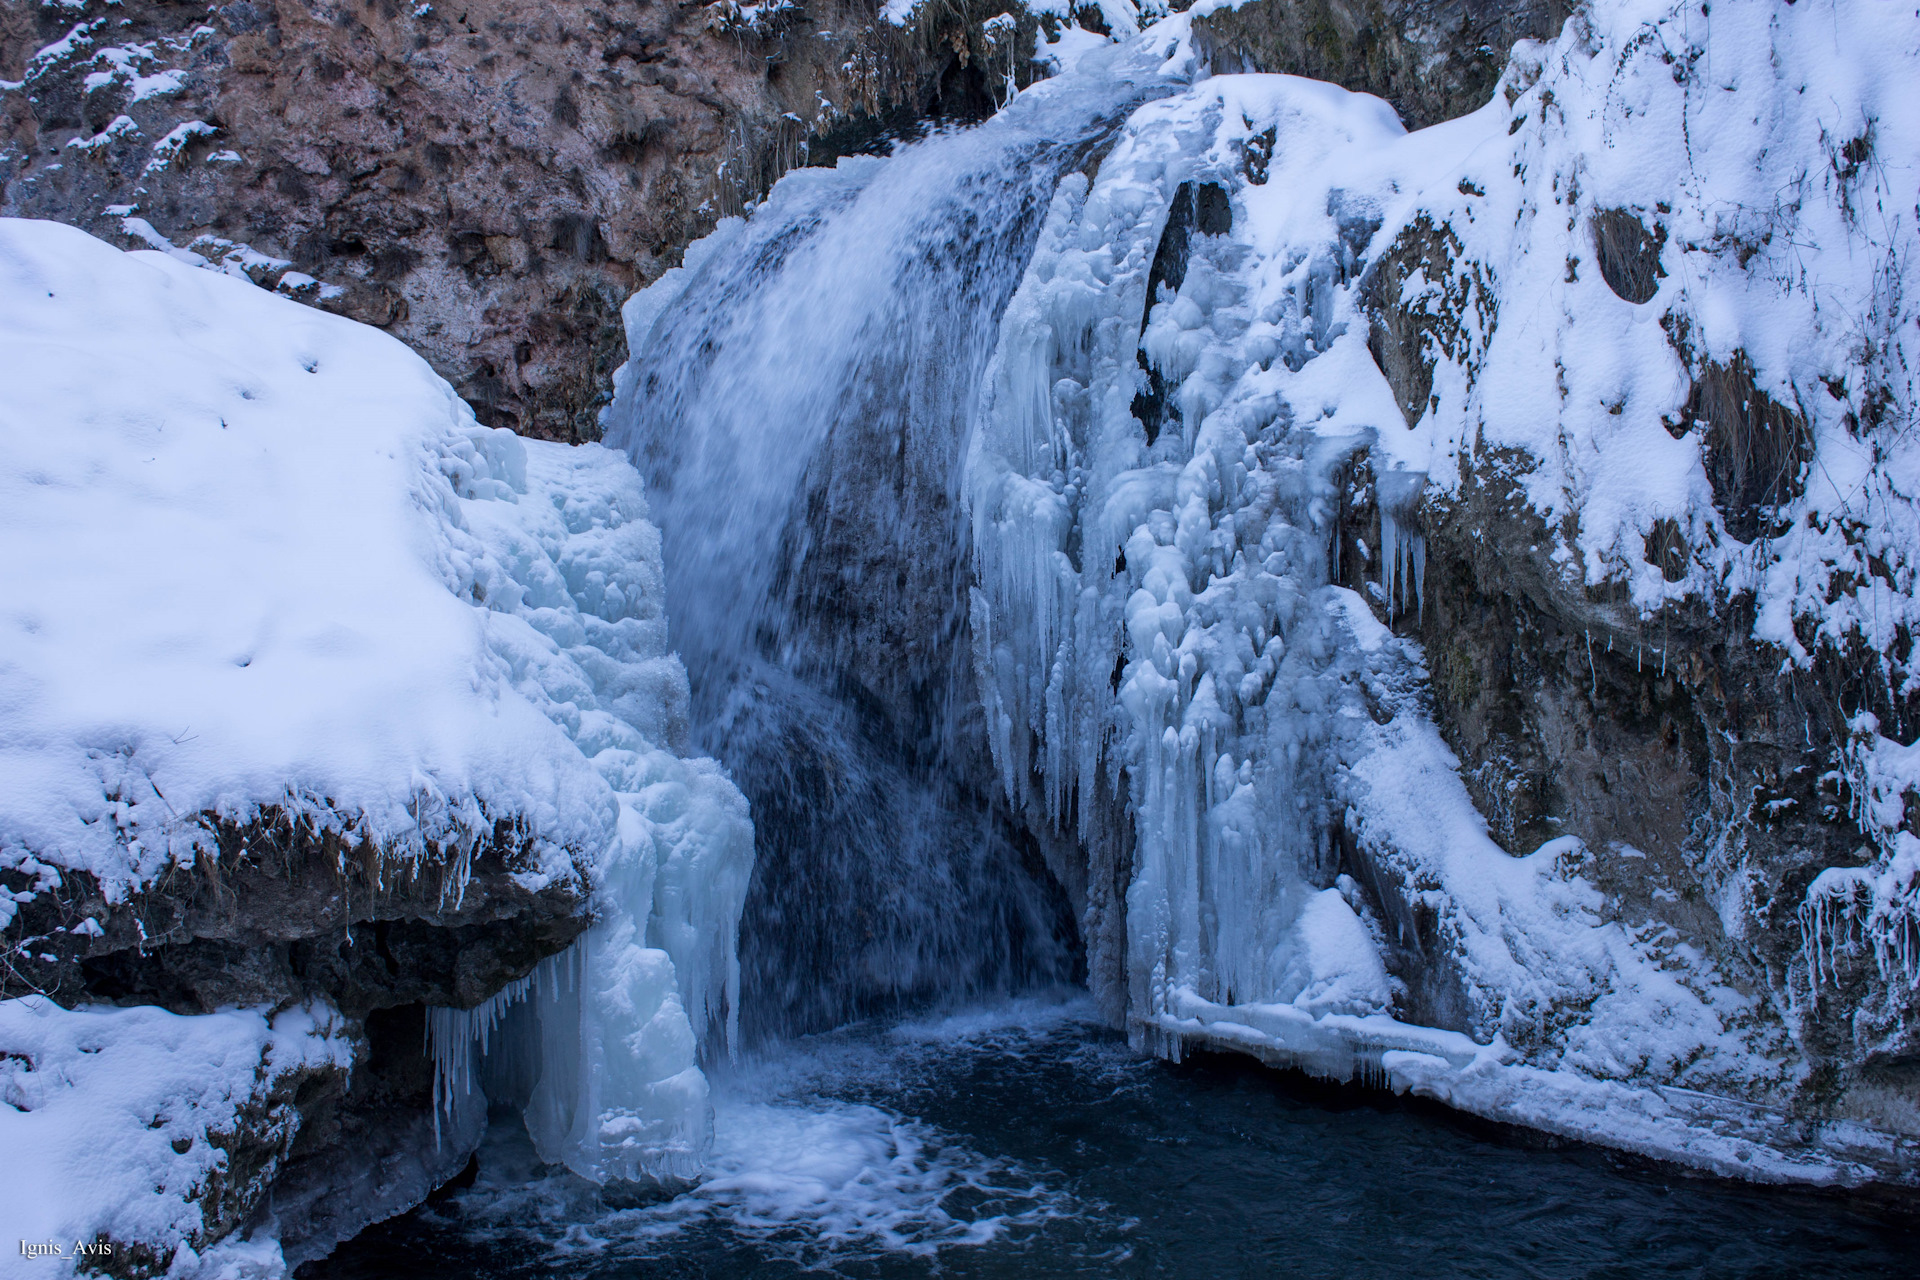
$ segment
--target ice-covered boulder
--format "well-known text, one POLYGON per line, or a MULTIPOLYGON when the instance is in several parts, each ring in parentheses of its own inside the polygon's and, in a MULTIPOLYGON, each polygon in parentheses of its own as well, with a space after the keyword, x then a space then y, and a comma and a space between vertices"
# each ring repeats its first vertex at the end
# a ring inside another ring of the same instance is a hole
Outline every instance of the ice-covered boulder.
MULTIPOLYGON (((5 995, 162 1006, 185 1015, 328 1001, 354 1049, 353 1083, 327 1141, 362 1145, 361 1156, 437 1143, 398 1186, 333 1186, 344 1173, 295 1135, 277 1189, 307 1253, 415 1200, 465 1159, 473 1112, 448 1100, 468 1042, 440 1044, 440 1092, 452 1131, 436 1137, 428 1071, 382 1087, 419 1103, 387 1124, 354 1115, 355 1098, 372 1086, 367 1046, 384 1039, 417 1056, 426 1008, 474 1009, 588 932, 568 970, 592 993, 547 1040, 592 1044, 594 1070, 564 1085, 566 1099, 587 1088, 591 1112, 555 1155, 600 1178, 697 1163, 708 1122, 694 1048, 738 1004, 733 942, 752 853, 745 801, 712 763, 685 758, 687 680, 666 642, 658 543, 635 471, 612 451, 541 444, 484 427, 422 360, 385 334, 154 253, 127 254, 56 224, 0 220, 0 542, 0 867, 5 995), (602 1113, 640 1119, 608 1165, 602 1113)), ((0 1048, 57 1073, 57 1037, 15 1046, 29 1014, 13 1004, 0 1048)), ((200 1236, 172 1227, 140 1242, 162 1253, 200 1236)))

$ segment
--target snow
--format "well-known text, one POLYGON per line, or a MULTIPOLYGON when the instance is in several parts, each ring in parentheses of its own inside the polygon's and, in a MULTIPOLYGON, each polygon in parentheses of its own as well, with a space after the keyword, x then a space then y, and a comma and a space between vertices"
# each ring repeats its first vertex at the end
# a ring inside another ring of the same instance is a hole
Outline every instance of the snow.
POLYGON ((1107 47, 1112 43, 1111 39, 1071 24, 1065 24, 1060 27, 1055 37, 1048 40, 1043 31, 1035 44, 1034 60, 1051 74, 1058 75, 1075 69, 1087 55, 1107 47))
POLYGON ((184 86, 187 73, 179 69, 164 69, 151 74, 143 74, 141 67, 160 60, 153 43, 99 49, 93 56, 92 63, 105 68, 86 75, 83 85, 89 93, 119 81, 125 83, 130 92, 130 102, 137 103, 152 98, 176 95, 184 86))
MULTIPOLYGON (((1161 1053, 1217 1043, 1343 1076, 1361 1072, 1482 1114, 1755 1178, 1852 1182, 1875 1135, 1785 1118, 1802 1062, 1772 1013, 1669 930, 1607 918, 1581 841, 1563 837, 1517 858, 1495 844, 1422 700, 1423 654, 1331 578, 1327 545, 1339 468, 1366 449, 1383 518, 1370 587, 1389 620, 1426 605, 1420 502, 1455 494, 1493 450, 1508 451, 1568 586, 1624 588, 1623 642, 1677 602, 1752 597, 1755 634, 1797 665, 1854 641, 1902 696, 1913 675, 1895 651, 1920 620, 1911 199, 1920 19, 1864 0, 1734 1, 1617 0, 1573 17, 1556 43, 1522 46, 1484 110, 1409 136, 1384 102, 1287 76, 1217 76, 1135 110, 1098 167, 1063 180, 1000 327, 965 458, 976 670, 999 781, 1014 808, 1084 837, 1105 796, 1125 794, 1136 839, 1124 914, 1130 1034, 1161 1053), (1772 537, 1739 539, 1716 506, 1700 431, 1682 420, 1695 376, 1738 361, 1807 423, 1812 458, 1772 537), (1467 319, 1432 346, 1433 395, 1410 425, 1367 349, 1363 272, 1422 219, 1457 242, 1405 282, 1403 309, 1467 319), (1388 962, 1394 925, 1337 866, 1336 829, 1417 899, 1458 974, 1464 1032, 1413 1025, 1388 962), (1646 302, 1617 295, 1595 262, 1594 215, 1615 208, 1661 225, 1661 275, 1646 302), (1183 277, 1148 285, 1177 191, 1222 190, 1232 228, 1192 238, 1183 277), (1663 520, 1681 530, 1687 562, 1676 580, 1646 560, 1645 537, 1663 520), (1152 441, 1134 411, 1147 363, 1172 410, 1152 441), (1248 161, 1271 138, 1262 181, 1248 161)), ((713 1138, 699 1050, 738 1010, 735 938, 752 852, 745 803, 711 762, 685 759, 686 677, 666 649, 658 542, 632 469, 607 449, 560 450, 478 427, 448 388, 392 340, 211 273, 127 211, 125 226, 161 252, 122 256, 61 227, 0 223, 2 531, 20 551, 0 598, 0 859, 40 880, 85 870, 121 897, 208 850, 202 814, 239 820, 274 802, 415 859, 513 813, 538 835, 534 883, 580 874, 597 888, 598 921, 582 943, 476 1010, 433 1012, 441 1100, 468 1097, 513 1005, 532 1003, 547 1071, 528 1116, 539 1154, 595 1180, 696 1172, 713 1138)), ((784 275, 758 304, 793 341, 735 395, 790 443, 768 464, 719 431, 696 489, 747 515, 699 561, 737 596, 708 602, 720 633, 751 632, 815 438, 823 362, 863 341, 923 210, 912 178, 949 171, 915 149, 785 178, 755 220, 819 213, 829 232, 797 248, 848 302, 820 318, 818 275, 784 275), (824 217, 859 199, 870 225, 824 217)), ((1843 960, 1870 959, 1888 983, 1920 984, 1920 841, 1903 827, 1920 755, 1859 712, 1844 767, 1870 849, 1813 879, 1800 916, 1815 1000, 1843 960)), ((831 1202, 887 1142, 924 1162, 882 1117, 836 1116, 834 1132, 742 1111, 768 1143, 752 1152, 730 1131, 709 1199, 770 1220, 831 1202)), ((772 235, 729 219, 622 313, 636 353, 707 263, 772 235)), ((1023 102, 1140 65, 1073 27, 1038 52, 1062 73, 1023 102)), ((1135 46, 1171 75, 1189 68, 1183 15, 1148 29, 1135 46)), ((78 1018, 19 1001, 0 1008, 0 1030, 78 1018)), ((263 1034, 238 1010, 190 1036, 263 1034)), ((71 55, 93 38, 83 22, 31 64, 71 55)), ((785 6, 742 6, 731 17, 756 26, 785 6)), ((1105 16, 1124 37, 1138 16, 1121 0, 1105 16)), ((154 1230, 188 1231, 165 1195, 154 1230)), ((126 1054, 160 1033, 128 1020, 126 1054)), ((986 149, 985 130, 928 144, 986 149)))
MULTIPOLYGON (((1920 21, 1912 13, 1843 0, 1791 5, 1755 1, 1716 8, 1635 0, 1598 6, 1552 46, 1522 50, 1523 75, 1477 118, 1481 138, 1452 181, 1428 181, 1410 199, 1460 234, 1463 256, 1497 279, 1501 321, 1473 352, 1438 353, 1434 405, 1413 431, 1394 436, 1396 454, 1445 492, 1461 483, 1463 460, 1499 447, 1520 450, 1532 463, 1522 480, 1529 501, 1561 539, 1556 555, 1575 587, 1626 586, 1634 608, 1608 640, 1638 645, 1672 602, 1750 596, 1757 616, 1752 638, 1775 645, 1794 666, 1858 648, 1892 699, 1913 690, 1902 639, 1919 620, 1914 549, 1920 546, 1920 452, 1911 441, 1916 358, 1912 157, 1920 153, 1920 21), (1804 420, 1812 454, 1770 537, 1737 537, 1714 504, 1700 428, 1674 436, 1666 423, 1682 424, 1690 382, 1709 361, 1723 368, 1749 361, 1757 389, 1804 420), (1665 230, 1657 290, 1644 304, 1618 297, 1600 275, 1590 223, 1604 209, 1631 209, 1665 230), (1688 561, 1678 582, 1647 561, 1645 538, 1660 519, 1680 529, 1688 561), (1695 358, 1690 367, 1667 334, 1678 317, 1695 358)), ((1906 842, 1896 800, 1920 784, 1910 756, 1871 716, 1855 719, 1846 768, 1870 847, 1873 908, 1842 909, 1837 868, 1809 894, 1808 917, 1859 929, 1886 973, 1915 988, 1908 930, 1920 914, 1920 884, 1900 863, 1906 842)), ((1722 907, 1733 929, 1747 909, 1738 867, 1728 869, 1722 907)))
POLYGON ((92 151, 111 144, 115 140, 137 134, 139 130, 137 124, 129 117, 121 114, 99 132, 90 138, 85 139, 77 138, 71 139, 65 144, 69 148, 79 148, 86 151, 92 151))
POLYGON ((245 818, 262 804, 304 794, 332 796, 336 817, 403 854, 479 807, 530 816, 543 834, 552 876, 567 873, 566 845, 592 850, 610 825, 612 795, 558 726, 516 691, 491 639, 518 641, 471 590, 498 571, 461 517, 484 502, 518 505, 527 450, 511 437, 479 428, 418 358, 382 335, 153 254, 123 255, 64 227, 11 220, 4 224, 5 374, 12 392, 0 420, 14 465, 4 479, 6 537, 23 553, 13 564, 2 644, 8 717, 0 745, 0 839, 45 861, 93 874, 118 898, 205 846, 200 812, 245 818), (438 831, 413 819, 413 811, 447 815, 438 831))
POLYGON ((790 0, 764 0, 743 4, 735 0, 721 0, 708 6, 710 12, 709 25, 721 30, 747 29, 757 33, 772 33, 782 21, 782 16, 796 13, 798 7, 790 0))
POLYGON ((483 426, 424 362, 391 337, 212 271, 187 251, 123 253, 62 225, 0 220, 0 450, 0 534, 13 550, 0 603, 0 862, 49 885, 66 872, 90 874, 118 902, 167 872, 216 854, 210 829, 280 805, 400 860, 446 859, 457 874, 498 817, 523 821, 532 840, 515 877, 529 890, 570 880, 592 889, 596 920, 574 962, 593 998, 550 1033, 593 1042, 586 1075, 556 1084, 587 1128, 560 1155, 590 1176, 609 1176, 594 1121, 618 1113, 679 1131, 670 1153, 643 1136, 620 1147, 626 1177, 659 1160, 698 1162, 707 1123, 694 1049, 711 1026, 730 1029, 738 1001, 734 941, 753 851, 745 801, 711 761, 686 758, 686 673, 667 648, 659 548, 637 473, 614 451, 531 442, 483 426))
POLYGON ((150 174, 167 168, 184 154, 186 146, 194 137, 212 137, 219 131, 202 121, 195 120, 180 123, 152 146, 154 157, 145 168, 144 173, 150 174))
POLYGON ((0 1214, 9 1241, 51 1242, 68 1261, 76 1257, 76 1244, 142 1241, 167 1252, 182 1245, 204 1247, 209 1229, 199 1197, 209 1184, 225 1177, 269 1177, 301 1127, 291 1094, 311 1072, 347 1072, 353 1052, 339 1016, 325 1006, 229 1010, 190 1018, 147 1007, 62 1009, 36 996, 0 1003, 0 1151, 0 1214), (270 1152, 263 1170, 230 1168, 229 1136, 244 1126, 260 1135, 270 1152))
POLYGON ((29 76, 41 64, 49 64, 76 52, 85 45, 91 43, 93 34, 108 23, 106 18, 79 22, 60 39, 40 48, 28 60, 29 76))

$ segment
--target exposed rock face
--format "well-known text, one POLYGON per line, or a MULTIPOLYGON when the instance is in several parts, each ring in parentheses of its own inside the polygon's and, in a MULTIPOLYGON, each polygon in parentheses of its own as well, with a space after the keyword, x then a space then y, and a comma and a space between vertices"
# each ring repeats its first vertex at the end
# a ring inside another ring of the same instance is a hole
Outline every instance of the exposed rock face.
POLYGON ((1552 545, 1547 529, 1517 496, 1512 474, 1496 463, 1451 502, 1427 509, 1430 606, 1418 628, 1429 654, 1438 719, 1496 836, 1518 855, 1557 835, 1576 834, 1595 852, 1589 873, 1607 896, 1610 916, 1671 931, 1702 949, 1746 990, 1770 995, 1811 1069, 1797 1084, 1795 1103, 1815 1115, 1849 1111, 1871 1115, 1891 1105, 1910 1126, 1920 1081, 1911 989, 1897 972, 1890 982, 1863 953, 1849 956, 1824 994, 1812 988, 1807 890, 1821 870, 1870 862, 1847 755, 1849 714, 1871 707, 1889 729, 1917 724, 1911 698, 1889 699, 1862 655, 1823 649, 1809 669, 1797 667, 1780 647, 1751 639, 1752 598, 1737 596, 1710 607, 1674 607, 1649 620, 1557 580, 1528 549, 1552 545))
MULTIPOLYGON (((226 1005, 270 1003, 324 995, 352 1018, 383 1008, 422 1003, 470 1008, 569 943, 586 925, 585 873, 530 893, 513 877, 523 858, 519 831, 504 820, 470 857, 444 850, 420 863, 385 858, 373 844, 351 845, 306 817, 273 810, 243 828, 209 815, 222 855, 170 873, 147 890, 113 903, 84 872, 60 871, 58 884, 23 902, 4 936, 10 944, 32 943, 44 966, 25 975, 13 966, 0 976, 0 998, 43 992, 64 1003, 85 999, 160 1005, 179 1013, 204 1013, 226 1005)), ((11 890, 34 888, 34 877, 8 868, 0 876, 11 890)))
POLYGON ((133 248, 164 239, 291 295, 387 329, 425 355, 489 424, 561 441, 594 438, 611 371, 625 356, 618 307, 633 290, 676 262, 682 247, 798 163, 824 163, 935 118, 973 119, 992 112, 1004 75, 1028 82, 1035 23, 1014 3, 974 0, 892 26, 861 0, 832 0, 764 15, 758 7, 647 0, 632 8, 539 0, 483 0, 455 5, 244 0, 209 10, 151 0, 47 4, 4 0, 0 31, 0 214, 63 220, 133 248), (1020 21, 983 30, 982 20, 1011 9, 1020 21))
POLYGON ((1215 73, 1260 72, 1302 75, 1380 96, 1391 103, 1409 128, 1419 128, 1478 109, 1491 94, 1513 43, 1522 38, 1547 39, 1556 34, 1571 5, 1565 0, 1253 0, 1237 8, 1223 9, 1196 18, 1193 25, 1195 49, 1215 73))
MULTIPOLYGON (((1888 427, 1910 409, 1910 377, 1887 362, 1902 343, 1900 305, 1780 303, 1767 265, 1776 237, 1701 234, 1702 215, 1683 197, 1617 208, 1560 175, 1566 212, 1553 262, 1567 292, 1597 276, 1646 344, 1639 351, 1675 370, 1671 403, 1638 408, 1699 458, 1687 511, 1644 514, 1618 550, 1596 554, 1591 530, 1610 517, 1546 450, 1480 442, 1484 423, 1467 417, 1458 479, 1436 477, 1421 511, 1428 581, 1422 613, 1395 621, 1425 642, 1435 716, 1497 841, 1519 856, 1558 836, 1578 836, 1608 917, 1693 950, 1757 1003, 1750 1028, 1786 1068, 1767 1099, 1804 1123, 1850 1118, 1908 1136, 1920 1131, 1920 988, 1915 985, 1912 847, 1920 822, 1911 772, 1889 767, 1920 735, 1920 702, 1911 675, 1909 500, 1885 472, 1904 466, 1888 427), (1691 295, 1669 282, 1678 270, 1714 278, 1742 302, 1740 330, 1706 342, 1691 295), (1819 354, 1759 369, 1770 322, 1792 323, 1795 342, 1819 354), (1858 481, 1825 488, 1828 459, 1859 445, 1873 460, 1858 481), (1821 306, 1847 312, 1864 337, 1852 346, 1817 347, 1833 322, 1821 306), (1550 520, 1539 497, 1552 485, 1583 494, 1550 520)), ((1413 219, 1371 269, 1372 350, 1407 420, 1445 421, 1485 372, 1525 259, 1463 246, 1487 192, 1463 180, 1454 212, 1413 219)), ((1864 262, 1889 252, 1884 235, 1854 214, 1876 126, 1870 114, 1829 126, 1830 162, 1794 225, 1820 222, 1864 262)), ((1562 448, 1579 437, 1583 378, 1629 341, 1590 327, 1560 362, 1558 396, 1537 401, 1559 416, 1562 448)), ((1381 533, 1360 479, 1351 489, 1346 548, 1381 533)), ((1623 391, 1597 402, 1616 422, 1636 412, 1623 391)), ((1732 200, 1727 179, 1696 200, 1712 214, 1732 200)), ((1513 135, 1572 127, 1550 118, 1512 121, 1513 135)), ((1365 573, 1349 551, 1346 580, 1364 590, 1365 573)), ((1661 69, 1685 93, 1693 81, 1661 69)))

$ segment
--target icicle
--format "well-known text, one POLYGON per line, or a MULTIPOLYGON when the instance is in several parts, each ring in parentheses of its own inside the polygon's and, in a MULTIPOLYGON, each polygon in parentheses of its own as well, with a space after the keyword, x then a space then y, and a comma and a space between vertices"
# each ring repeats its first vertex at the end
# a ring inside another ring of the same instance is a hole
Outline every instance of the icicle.
MULTIPOLYGON (((1240 376, 1254 366, 1295 372, 1330 349, 1347 277, 1334 267, 1344 247, 1297 245, 1274 260, 1301 277, 1248 334, 1246 244, 1233 229, 1233 176, 1205 171, 1194 120, 1141 115, 1093 177, 1063 180, 1023 282, 1005 310, 969 447, 963 488, 973 531, 972 641, 988 740, 1011 802, 1059 821, 1075 806, 1083 838, 1107 821, 1131 822, 1132 863, 1117 954, 1093 955, 1118 904, 1090 902, 1089 964, 1101 1002, 1124 999, 1130 1041, 1167 1056, 1179 1054, 1193 1002, 1290 1003, 1313 981, 1298 921, 1327 863, 1332 736, 1344 716, 1364 717, 1355 676, 1361 657, 1344 592, 1330 585, 1344 551, 1330 501, 1364 437, 1323 435, 1320 421, 1264 392, 1249 400, 1240 376)), ((1377 480, 1382 523, 1377 559, 1388 610, 1424 609, 1425 542, 1419 515, 1426 474, 1389 470, 1377 480)), ((1342 1010, 1385 1009, 1383 984, 1342 1010)), ((1364 939, 1341 956, 1372 952, 1364 939)))
POLYGON ((1387 471, 1377 475, 1375 488, 1381 523, 1381 550, 1383 585, 1391 618, 1401 606, 1409 585, 1416 599, 1417 618, 1424 619, 1425 538, 1418 528, 1418 509, 1427 481, 1425 472, 1387 471))
POLYGON ((434 1127, 436 1147, 440 1141, 440 1124, 442 1112, 450 1114, 455 1104, 455 1091, 464 1098, 473 1092, 473 1069, 477 1053, 484 1057, 493 1031, 512 1006, 526 999, 542 972, 557 975, 562 962, 573 953, 571 949, 542 961, 528 974, 510 983, 471 1010, 430 1005, 426 1010, 424 1031, 425 1051, 434 1064, 434 1127))

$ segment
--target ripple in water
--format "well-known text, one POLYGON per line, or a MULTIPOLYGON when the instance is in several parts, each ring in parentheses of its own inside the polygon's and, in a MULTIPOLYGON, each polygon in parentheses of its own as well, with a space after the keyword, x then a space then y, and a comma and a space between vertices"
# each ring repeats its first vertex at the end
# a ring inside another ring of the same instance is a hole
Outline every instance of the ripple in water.
POLYGON ((1776 1191, 1688 1177, 1584 1147, 1557 1147, 1378 1092, 1319 1085, 1239 1059, 1208 1058, 1178 1066, 1140 1058, 1093 1021, 1087 1004, 1018 1002, 992 1009, 814 1037, 742 1063, 716 1083, 716 1147, 708 1177, 681 1195, 629 1201, 537 1161, 517 1121, 507 1117, 491 1129, 473 1186, 369 1232, 301 1275, 318 1280, 405 1276, 620 1278, 1022 1276, 1559 1277, 1910 1277, 1920 1233, 1838 1196, 1776 1191))

